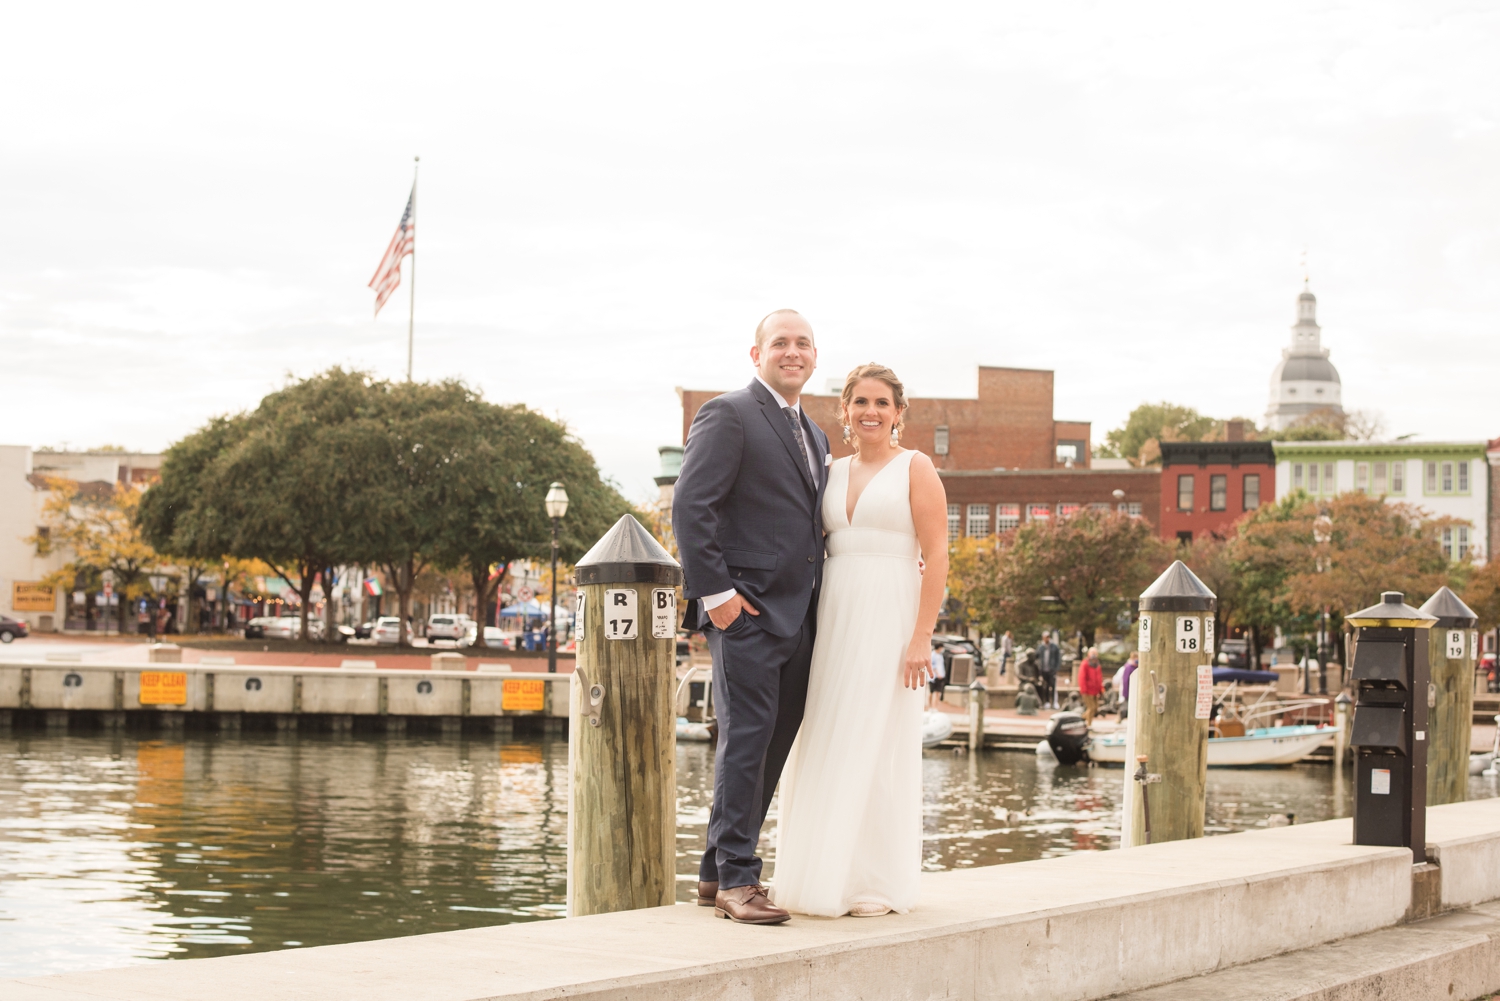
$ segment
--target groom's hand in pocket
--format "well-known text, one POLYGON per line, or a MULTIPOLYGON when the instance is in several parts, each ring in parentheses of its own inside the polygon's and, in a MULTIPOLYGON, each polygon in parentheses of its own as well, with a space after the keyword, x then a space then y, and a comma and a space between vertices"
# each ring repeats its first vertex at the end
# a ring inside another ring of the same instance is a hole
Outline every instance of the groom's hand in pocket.
POLYGON ((709 617, 714 626, 721 631, 726 629, 736 621, 742 612, 746 613, 752 616, 759 616, 759 612, 737 592, 733 597, 723 603, 708 610, 709 617))

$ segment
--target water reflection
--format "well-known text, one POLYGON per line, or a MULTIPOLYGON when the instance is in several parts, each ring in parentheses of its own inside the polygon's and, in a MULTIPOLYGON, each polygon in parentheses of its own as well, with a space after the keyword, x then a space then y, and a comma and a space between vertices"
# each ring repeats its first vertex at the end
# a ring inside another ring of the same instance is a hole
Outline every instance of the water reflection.
MULTIPOLYGON (((558 739, 509 742, 412 737, 255 735, 167 740, 20 733, 0 736, 0 975, 11 976, 352 941, 553 917, 563 913, 566 873, 567 745, 558 739)), ((1001 863, 1118 846, 1121 769, 1059 768, 1024 754, 957 755, 944 751, 924 754, 924 868, 934 870, 1001 863)), ((1299 823, 1349 813, 1348 784, 1334 782, 1326 765, 1288 769, 1209 772, 1208 832, 1221 833, 1263 826, 1271 816, 1295 813, 1299 823)), ((692 899, 707 820, 713 761, 706 744, 679 746, 678 899, 692 899)), ((1494 796, 1494 780, 1474 778, 1470 796, 1494 796)), ((775 845, 766 840, 761 851, 773 862, 775 845)))

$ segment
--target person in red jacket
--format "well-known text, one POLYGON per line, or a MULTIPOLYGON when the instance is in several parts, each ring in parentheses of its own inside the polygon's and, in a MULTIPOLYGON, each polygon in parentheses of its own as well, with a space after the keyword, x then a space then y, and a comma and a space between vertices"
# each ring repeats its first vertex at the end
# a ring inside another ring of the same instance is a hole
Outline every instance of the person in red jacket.
POLYGON ((1097 647, 1090 647, 1085 658, 1078 669, 1078 689, 1084 703, 1084 716, 1086 723, 1091 724, 1098 711, 1099 700, 1103 693, 1103 676, 1097 647))

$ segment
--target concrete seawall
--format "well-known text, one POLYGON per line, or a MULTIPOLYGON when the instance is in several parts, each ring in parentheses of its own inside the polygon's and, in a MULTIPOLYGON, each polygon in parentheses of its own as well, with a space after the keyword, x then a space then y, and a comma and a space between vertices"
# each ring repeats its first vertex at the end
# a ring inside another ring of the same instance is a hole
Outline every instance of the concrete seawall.
MULTIPOLYGON (((747 927, 715 919, 709 909, 684 906, 219 959, 159 963, 129 968, 0 982, 6 1001, 189 1001, 245 1001, 278 998, 363 1001, 463 1001, 584 997, 601 1001, 704 998, 737 999, 917 998, 1082 1001, 1172 983, 1371 933, 1419 939, 1421 927, 1402 924, 1416 915, 1500 898, 1500 799, 1429 809, 1428 830, 1438 868, 1415 871, 1407 850, 1353 846, 1347 820, 923 876, 923 901, 912 913, 869 920, 799 918, 782 927, 747 927)), ((1500 987, 1500 964, 1479 962, 1455 1000, 1500 987)))
POLYGON ((285 727, 309 719, 347 726, 358 718, 392 723, 424 718, 461 726, 467 721, 495 724, 533 716, 561 727, 567 720, 571 674, 427 669, 397 670, 366 667, 310 668, 222 664, 160 664, 34 661, 0 663, 0 723, 20 713, 41 714, 48 725, 66 726, 74 715, 113 727, 146 717, 157 725, 182 725, 189 718, 225 729, 256 721, 285 727))

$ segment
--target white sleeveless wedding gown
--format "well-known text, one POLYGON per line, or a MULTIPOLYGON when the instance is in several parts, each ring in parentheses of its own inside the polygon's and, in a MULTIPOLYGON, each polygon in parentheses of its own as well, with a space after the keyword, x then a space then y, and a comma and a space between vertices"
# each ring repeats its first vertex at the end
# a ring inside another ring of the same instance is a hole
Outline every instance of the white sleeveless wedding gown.
POLYGON ((846 517, 850 458, 833 463, 822 510, 827 551, 804 719, 781 781, 777 851, 773 885, 774 903, 796 913, 834 917, 845 914, 857 903, 883 904, 903 914, 913 906, 918 894, 922 837, 921 734, 923 691, 902 687, 902 664, 917 618, 921 578, 918 569, 919 547, 909 501, 909 466, 914 452, 904 451, 876 473, 859 497, 852 522, 846 517))

